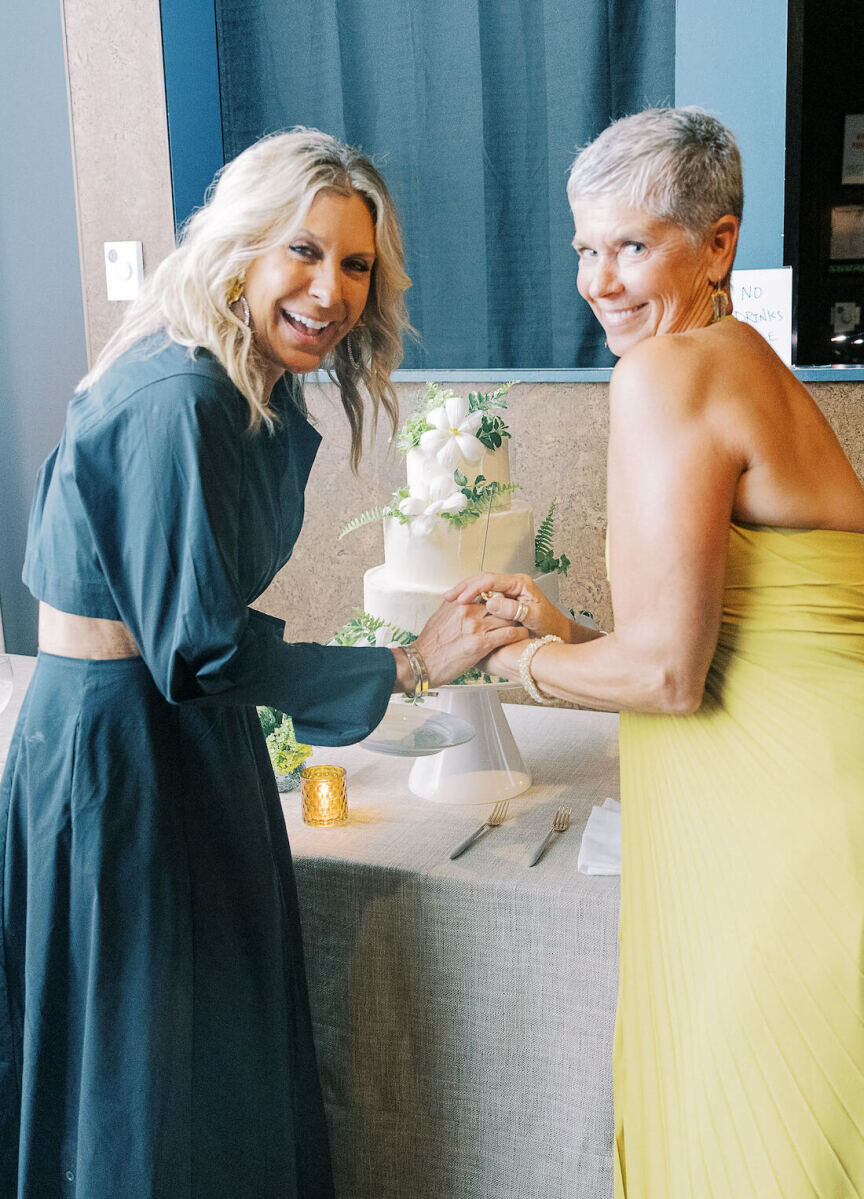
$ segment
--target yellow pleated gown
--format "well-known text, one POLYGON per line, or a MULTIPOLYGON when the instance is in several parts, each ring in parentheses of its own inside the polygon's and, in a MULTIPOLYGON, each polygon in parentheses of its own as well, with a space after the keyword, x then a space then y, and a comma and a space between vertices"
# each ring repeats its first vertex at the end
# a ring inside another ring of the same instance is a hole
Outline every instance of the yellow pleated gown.
POLYGON ((787 530, 734 524, 731 528, 720 637, 699 711, 689 716, 621 715, 621 779, 623 836, 620 991, 615 1039, 616 1199, 849 1199, 864 1196, 864 535, 833 531, 787 530))

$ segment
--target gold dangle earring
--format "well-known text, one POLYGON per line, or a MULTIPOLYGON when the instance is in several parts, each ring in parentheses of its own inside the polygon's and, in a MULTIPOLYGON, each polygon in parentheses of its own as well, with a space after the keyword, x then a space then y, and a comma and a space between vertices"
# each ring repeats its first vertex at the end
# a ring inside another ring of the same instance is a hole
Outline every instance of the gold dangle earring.
POLYGON ((722 288, 720 280, 716 281, 708 280, 712 288, 712 324, 720 321, 727 315, 729 304, 729 297, 722 288))
POLYGON ((239 302, 242 310, 242 321, 247 328, 251 328, 251 313, 248 302, 245 296, 244 291, 246 280, 245 274, 237 278, 226 293, 226 303, 230 307, 239 302))

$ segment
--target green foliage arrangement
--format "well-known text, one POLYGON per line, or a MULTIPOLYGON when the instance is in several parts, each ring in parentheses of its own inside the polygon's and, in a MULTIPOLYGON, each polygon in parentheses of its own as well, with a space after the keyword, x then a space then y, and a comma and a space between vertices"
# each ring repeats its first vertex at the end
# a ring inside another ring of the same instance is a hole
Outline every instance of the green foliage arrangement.
POLYGON ((502 484, 497 481, 487 481, 484 476, 478 474, 473 485, 469 487, 467 478, 462 472, 457 470, 454 475, 456 483, 467 499, 466 507, 457 512, 445 512, 440 514, 441 518, 446 520, 456 528, 460 528, 488 515, 496 497, 521 489, 521 485, 512 483, 502 484))
MULTIPOLYGON (((361 609, 355 609, 352 617, 333 637, 330 643, 346 646, 354 646, 362 639, 375 644, 378 631, 386 627, 391 644, 407 645, 416 641, 417 635, 402 629, 361 609)), ((465 672, 452 682, 456 685, 464 685, 478 683, 488 683, 501 681, 475 667, 465 672)), ((423 703, 422 699, 408 701, 423 703)))
MULTIPOLYGON (((454 512, 440 512, 437 517, 456 528, 464 527, 487 515, 497 495, 503 495, 521 489, 521 485, 511 483, 501 484, 497 481, 487 481, 484 476, 478 475, 470 487, 467 478, 459 469, 454 474, 454 479, 458 487, 466 497, 468 503, 462 510, 454 512)), ((406 524, 415 518, 405 515, 399 508, 400 501, 410 495, 410 490, 406 485, 395 492, 389 504, 383 511, 383 516, 393 518, 401 524, 406 524)))
MULTIPOLYGON (((487 514, 495 496, 519 489, 519 484, 500 484, 478 475, 470 487, 466 476, 457 470, 454 474, 455 483, 467 498, 466 507, 459 512, 440 512, 440 517, 459 529, 487 514)), ((489 393, 468 393, 468 412, 481 412, 482 419, 476 433, 478 440, 489 450, 497 450, 511 434, 498 412, 508 406, 504 397, 517 382, 512 381, 489 393)), ((430 381, 415 401, 415 409, 397 434, 396 444, 403 453, 418 446, 423 433, 432 428, 427 419, 429 413, 457 394, 430 381)), ((399 503, 410 495, 409 487, 405 484, 395 492, 386 506, 370 509, 350 521, 339 533, 338 540, 360 528, 389 517, 405 525, 413 519, 400 511, 399 503)))
POLYGON ((554 515, 558 500, 553 500, 546 516, 541 523, 535 536, 535 568, 542 573, 556 572, 566 576, 570 563, 569 558, 563 553, 557 558, 554 553, 554 515))
MULTIPOLYGON (((510 433, 502 418, 494 410, 506 409, 507 405, 503 398, 518 381, 511 381, 490 393, 468 393, 468 413, 480 411, 484 416, 475 435, 487 449, 494 450, 500 448, 504 438, 510 438, 510 433)), ((428 381, 425 391, 420 394, 415 402, 415 409, 398 432, 395 445, 404 453, 418 446, 423 433, 432 428, 426 418, 429 412, 445 403, 447 399, 454 397, 457 393, 428 381)))
POLYGON ((265 735, 269 754, 274 770, 277 774, 288 775, 300 769, 313 752, 312 747, 298 742, 291 717, 271 707, 258 707, 259 722, 265 735))
POLYGON ((331 639, 331 643, 346 646, 352 646, 362 639, 368 640, 372 645, 376 644, 376 634, 383 628, 387 629, 390 641, 403 645, 411 644, 416 638, 416 634, 401 629, 394 625, 363 610, 357 608, 351 618, 331 639))

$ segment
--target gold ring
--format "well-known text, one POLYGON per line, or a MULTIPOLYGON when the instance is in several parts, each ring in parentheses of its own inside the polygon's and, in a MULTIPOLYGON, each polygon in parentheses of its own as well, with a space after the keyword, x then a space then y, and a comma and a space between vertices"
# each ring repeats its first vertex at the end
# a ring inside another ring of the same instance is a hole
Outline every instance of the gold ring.
POLYGON ((517 608, 514 618, 514 623, 522 623, 528 612, 528 604, 523 601, 520 601, 517 608))
POLYGON ((484 591, 480 593, 479 598, 486 602, 487 602, 497 594, 496 592, 492 591, 484 591))

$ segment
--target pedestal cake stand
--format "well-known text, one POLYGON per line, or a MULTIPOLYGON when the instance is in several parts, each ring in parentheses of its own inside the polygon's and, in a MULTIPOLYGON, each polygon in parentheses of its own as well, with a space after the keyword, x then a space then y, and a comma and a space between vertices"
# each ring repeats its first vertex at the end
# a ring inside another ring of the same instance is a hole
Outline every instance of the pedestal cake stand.
POLYGON ((415 795, 436 802, 466 805, 483 804, 520 795, 530 787, 532 781, 504 714, 498 691, 513 689, 513 683, 500 683, 453 685, 441 687, 434 702, 437 708, 472 725, 475 734, 472 739, 427 757, 417 758, 409 774, 409 788, 415 795))

